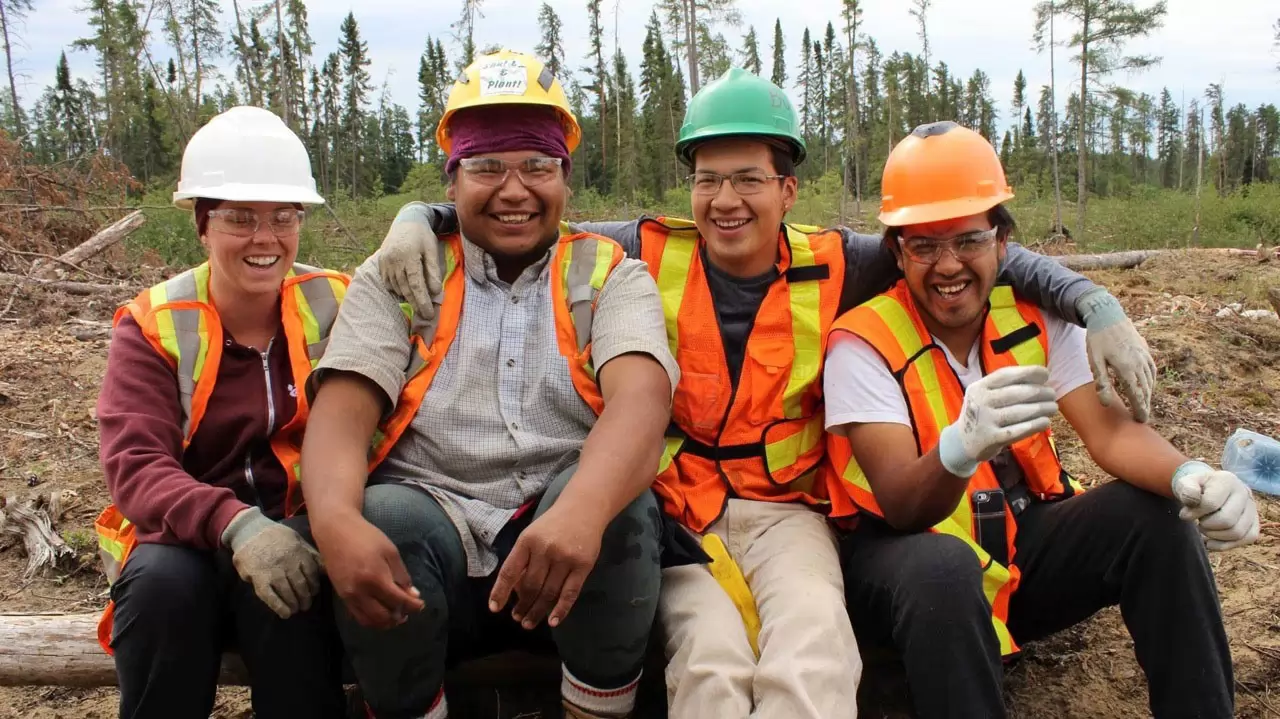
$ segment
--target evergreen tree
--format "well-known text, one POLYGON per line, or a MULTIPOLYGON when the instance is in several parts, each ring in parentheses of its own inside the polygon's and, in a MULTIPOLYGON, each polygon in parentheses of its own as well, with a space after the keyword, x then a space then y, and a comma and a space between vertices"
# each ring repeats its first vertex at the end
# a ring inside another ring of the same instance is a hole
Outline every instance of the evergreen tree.
POLYGON ((353 198, 359 195, 362 158, 361 132, 364 128, 364 110, 368 96, 372 89, 368 67, 371 63, 366 42, 361 39, 358 26, 353 13, 349 13, 341 25, 338 49, 344 86, 342 100, 343 113, 341 123, 348 145, 350 180, 349 190, 353 198))
POLYGON ((811 46, 811 38, 807 27, 802 35, 801 54, 801 65, 796 81, 795 88, 800 91, 800 110, 802 134, 807 145, 812 145, 813 139, 811 122, 813 113, 811 111, 815 95, 814 88, 815 73, 813 67, 813 59, 810 52, 811 46))
POLYGON ((596 101, 593 114, 599 139, 598 145, 592 147, 586 142, 584 167, 587 184, 592 184, 592 178, 598 178, 597 187, 601 192, 607 192, 608 157, 607 146, 608 122, 608 104, 607 89, 609 82, 609 74, 605 61, 603 46, 603 30, 601 22, 601 0, 588 0, 587 5, 589 24, 589 50, 587 58, 591 64, 584 69, 590 79, 585 89, 595 93, 596 101))
POLYGON ((1164 88, 1161 93, 1157 129, 1157 157, 1160 167, 1160 185, 1169 188, 1177 186, 1178 166, 1182 153, 1182 143, 1178 108, 1174 103, 1168 88, 1164 88))
POLYGON ((1026 99, 1025 94, 1027 83, 1026 78, 1022 70, 1020 69, 1015 79, 1014 85, 1013 102, 1014 116, 1014 136, 1013 140, 1015 149, 1022 147, 1022 134, 1021 129, 1018 124, 1023 115, 1023 109, 1026 104, 1026 99))
POLYGON ((474 62, 476 51, 474 40, 474 35, 476 20, 484 16, 479 10, 484 0, 462 0, 462 9, 458 20, 451 26, 457 39, 461 46, 461 51, 456 70, 460 73, 474 62))
POLYGON ((613 188, 615 193, 628 198, 634 198, 639 187, 638 157, 639 153, 638 139, 634 124, 637 105, 634 83, 627 67, 625 56, 619 49, 614 55, 611 85, 616 98, 616 132, 613 188))
POLYGON ((561 34, 562 30, 562 23, 559 16, 549 4, 543 1, 539 13, 538 21, 541 32, 541 40, 534 50, 553 76, 564 81, 568 79, 565 73, 565 51, 561 34))
POLYGON ((773 48, 773 59, 771 76, 770 78, 772 83, 780 87, 784 87, 787 77, 785 55, 785 41, 780 23, 780 19, 776 19, 775 26, 773 48))
POLYGON ((417 149, 419 158, 431 164, 439 164, 441 151, 435 143, 435 130, 443 115, 448 93, 452 84, 452 78, 442 41, 428 37, 425 49, 420 59, 418 76, 419 86, 419 108, 417 116, 417 126, 418 136, 417 149))
POLYGON ((17 39, 16 26, 23 23, 26 15, 32 8, 31 0, 0 0, 0 42, 3 42, 10 95, 10 100, 14 135, 20 137, 25 134, 25 120, 16 87, 12 48, 13 42, 17 39))
POLYGON ((1084 237, 1087 196, 1088 145, 1086 141, 1086 126, 1090 118, 1089 107, 1090 86, 1117 71, 1131 72, 1148 67, 1158 62, 1160 58, 1144 55, 1126 56, 1122 53, 1126 41, 1148 35, 1162 25, 1167 11, 1167 0, 1157 0, 1150 8, 1138 8, 1132 0, 1056 0, 1056 2, 1042 2, 1036 8, 1035 41, 1041 42, 1052 15, 1066 16, 1079 26, 1071 39, 1070 45, 1078 49, 1077 59, 1080 71, 1076 144, 1078 148, 1077 237, 1084 237))
POLYGON ((760 75, 762 70, 762 65, 759 48, 759 44, 754 26, 751 26, 743 41, 744 45, 741 55, 742 61, 742 67, 756 75, 760 75))

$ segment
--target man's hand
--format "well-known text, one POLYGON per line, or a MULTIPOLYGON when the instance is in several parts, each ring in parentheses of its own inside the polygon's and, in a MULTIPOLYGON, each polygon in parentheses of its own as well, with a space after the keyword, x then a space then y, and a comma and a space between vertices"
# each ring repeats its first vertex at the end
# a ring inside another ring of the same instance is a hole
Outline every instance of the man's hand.
POLYGON ((1184 520, 1196 521, 1210 551, 1221 551, 1253 543, 1259 537, 1260 525, 1255 501, 1248 486, 1233 473, 1213 470, 1209 465, 1199 462, 1187 462, 1175 472, 1173 480, 1173 494, 1183 506, 1180 515, 1184 520))
POLYGON ((406 621, 408 613, 421 611, 425 606, 412 582, 396 547, 379 529, 354 512, 338 522, 330 520, 327 527, 319 527, 313 522, 312 531, 320 548, 331 583, 352 616, 361 626, 377 629, 389 629, 406 621))
POLYGON ((1098 288, 1085 293, 1078 302, 1079 313, 1085 324, 1089 360, 1096 382, 1099 399, 1104 406, 1110 406, 1114 396, 1109 373, 1114 372, 1135 420, 1144 424, 1148 419, 1155 382, 1156 369, 1147 344, 1124 312, 1118 301, 1103 288, 1098 288))
POLYGON ((489 599, 490 612, 499 612, 506 606, 513 590, 519 598, 511 614, 526 630, 533 629, 550 613, 549 626, 556 627, 571 610, 587 577, 594 568, 600 552, 604 526, 583 515, 565 511, 557 504, 536 520, 520 535, 500 571, 489 599))
POLYGON ((959 477, 972 476, 979 464, 993 458, 1005 447, 1047 429, 1057 409, 1054 392, 1047 384, 1048 370, 1041 366, 1001 368, 970 385, 966 391, 960 419, 943 430, 938 444, 939 458, 946 470, 959 477))
POLYGON ((283 620, 311 608, 313 597, 320 591, 321 564, 319 553, 294 530, 268 518, 255 506, 238 512, 223 532, 222 542, 231 551, 233 564, 241 579, 252 584, 255 593, 264 604, 283 620))
POLYGON ((431 229, 425 203, 411 202, 403 207, 397 215, 378 252, 379 271, 385 285, 413 306, 415 314, 424 320, 431 320, 435 315, 435 307, 432 300, 440 296, 444 284, 439 261, 439 245, 437 236, 431 229))

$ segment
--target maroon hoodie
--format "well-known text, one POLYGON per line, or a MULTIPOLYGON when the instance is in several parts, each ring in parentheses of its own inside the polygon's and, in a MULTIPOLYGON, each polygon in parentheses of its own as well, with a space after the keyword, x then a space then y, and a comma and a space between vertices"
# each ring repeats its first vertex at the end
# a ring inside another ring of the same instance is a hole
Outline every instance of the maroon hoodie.
POLYGON ((100 439, 100 455, 110 496, 124 516, 136 525, 139 543, 184 544, 202 549, 219 548, 221 534, 234 515, 253 504, 275 519, 283 515, 287 475, 269 447, 270 434, 287 424, 296 412, 296 396, 283 333, 279 333, 265 354, 226 337, 214 388, 205 414, 189 446, 183 451, 180 402, 176 374, 165 359, 152 347, 133 318, 126 315, 115 328, 97 408, 100 439))

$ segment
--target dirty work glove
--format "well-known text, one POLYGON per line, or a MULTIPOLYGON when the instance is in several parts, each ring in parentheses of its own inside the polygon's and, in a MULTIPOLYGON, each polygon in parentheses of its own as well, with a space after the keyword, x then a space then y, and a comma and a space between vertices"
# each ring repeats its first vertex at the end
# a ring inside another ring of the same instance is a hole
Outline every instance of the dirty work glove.
POLYGON ((1172 488, 1175 498, 1184 506, 1179 515, 1182 519, 1196 522, 1209 550, 1220 551, 1251 544, 1259 537, 1260 524, 1255 501, 1248 486, 1233 473, 1215 470, 1203 462, 1189 461, 1179 467, 1172 480, 1172 488))
POLYGON ((1050 419, 1058 410, 1053 389, 1048 386, 1048 369, 1042 366, 1002 367, 970 385, 966 390, 960 419, 942 430, 938 445, 939 457, 946 470, 957 477, 971 477, 981 463, 990 460, 1006 447, 1020 440, 1046 430, 1050 425, 1050 419))
POLYGON ((1125 397, 1135 420, 1143 424, 1148 420, 1155 379, 1156 368, 1147 344, 1127 316, 1117 299, 1100 286, 1085 293, 1077 302, 1077 310, 1085 325, 1089 360, 1097 388, 1099 399, 1104 406, 1110 406, 1114 399, 1110 373, 1114 372, 1121 391, 1125 397))
POLYGON ((439 261, 438 239, 430 225, 430 213, 425 203, 414 201, 403 206, 395 218, 378 252, 380 275, 386 287, 413 306, 415 316, 425 320, 433 319, 436 311, 432 299, 440 297, 443 279, 439 261))
POLYGON ((291 528, 267 518, 257 507, 242 510, 234 517, 222 534, 221 541, 232 553, 232 561, 241 579, 252 584, 256 595, 276 614, 283 619, 310 608, 314 597, 320 590, 321 566, 319 553, 291 528))

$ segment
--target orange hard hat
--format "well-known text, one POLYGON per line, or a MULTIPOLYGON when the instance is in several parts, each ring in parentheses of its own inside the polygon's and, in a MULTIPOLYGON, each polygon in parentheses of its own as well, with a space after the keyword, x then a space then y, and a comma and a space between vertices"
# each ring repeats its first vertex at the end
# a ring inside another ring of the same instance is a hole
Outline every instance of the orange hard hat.
POLYGON ((921 125, 895 146, 887 159, 882 178, 882 198, 879 219, 886 226, 897 227, 928 223, 980 214, 1014 197, 995 149, 985 138, 975 131, 948 121, 921 125))

